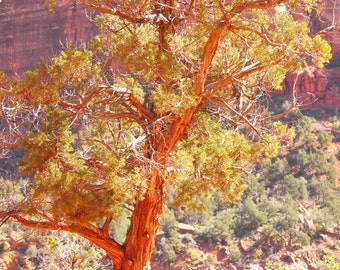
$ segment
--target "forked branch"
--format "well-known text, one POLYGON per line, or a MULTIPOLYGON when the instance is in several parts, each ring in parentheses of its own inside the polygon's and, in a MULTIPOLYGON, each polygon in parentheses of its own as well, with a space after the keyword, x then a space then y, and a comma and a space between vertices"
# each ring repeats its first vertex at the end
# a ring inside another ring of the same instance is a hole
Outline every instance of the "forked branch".
POLYGON ((239 117, 255 132, 259 137, 263 139, 261 134, 259 130, 251 123, 250 122, 245 116, 234 109, 226 102, 221 98, 217 96, 213 96, 210 98, 215 100, 228 110, 230 111, 239 117))

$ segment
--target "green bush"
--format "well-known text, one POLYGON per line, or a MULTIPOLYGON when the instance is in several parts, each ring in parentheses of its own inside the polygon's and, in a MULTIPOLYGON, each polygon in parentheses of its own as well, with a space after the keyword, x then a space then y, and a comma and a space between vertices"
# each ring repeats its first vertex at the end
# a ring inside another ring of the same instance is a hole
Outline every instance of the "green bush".
POLYGON ((235 262, 238 261, 241 256, 241 252, 239 248, 236 244, 232 243, 229 246, 229 259, 235 262))
POLYGON ((26 255, 31 258, 35 258, 36 257, 38 253, 37 250, 37 246, 35 245, 29 245, 29 246, 25 252, 26 255))
POLYGON ((325 254, 322 259, 321 263, 325 268, 325 270, 339 270, 340 268, 340 263, 336 261, 334 255, 329 254, 325 254))
POLYGON ((328 147, 331 144, 332 140, 332 136, 328 133, 324 131, 322 131, 318 133, 317 136, 319 142, 321 147, 324 148, 328 147))
POLYGON ((233 228, 234 219, 233 221, 233 216, 230 211, 226 210, 224 210, 216 216, 210 219, 211 221, 209 226, 200 234, 200 238, 206 240, 208 239, 215 242, 226 242, 228 238, 232 235, 233 231, 232 226, 233 228))
POLYGON ((282 182, 283 190, 284 190, 284 194, 289 194, 296 200, 304 200, 308 198, 308 192, 306 184, 307 182, 305 178, 304 177, 296 178, 291 174, 285 176, 282 182))
POLYGON ((161 259, 169 264, 173 263, 177 256, 176 252, 172 244, 166 244, 163 248, 161 257, 163 258, 161 259))
POLYGON ((247 197, 243 202, 242 205, 237 213, 235 228, 235 232, 238 236, 242 236, 254 230, 255 230, 262 225, 268 222, 268 218, 266 213, 260 210, 260 209, 254 202, 251 198, 247 197))
POLYGON ((186 251, 185 252, 188 257, 193 260, 194 260, 200 257, 201 255, 201 254, 200 250, 194 247, 189 247, 191 246, 187 247, 186 251))
POLYGON ((295 241, 298 243, 302 244, 304 246, 309 246, 310 244, 311 239, 310 239, 309 235, 301 231, 298 231, 296 234, 295 241))
POLYGON ((216 264, 216 260, 215 256, 211 255, 213 254, 208 254, 205 261, 205 266, 210 267, 210 266, 214 266, 216 264))

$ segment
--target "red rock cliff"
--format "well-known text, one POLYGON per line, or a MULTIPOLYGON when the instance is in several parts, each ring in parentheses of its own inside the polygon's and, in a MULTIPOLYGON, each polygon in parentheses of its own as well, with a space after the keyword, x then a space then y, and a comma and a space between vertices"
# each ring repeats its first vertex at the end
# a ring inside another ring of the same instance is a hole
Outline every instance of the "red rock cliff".
POLYGON ((308 107, 326 105, 332 107, 340 107, 340 26, 340 0, 327 0, 323 2, 323 9, 319 11, 312 11, 310 26, 313 34, 319 34, 329 42, 332 48, 333 57, 330 64, 322 71, 316 69, 312 67, 306 72, 298 76, 295 74, 288 74, 283 85, 284 90, 283 93, 290 93, 294 92, 297 97, 299 97, 303 105, 308 107))
POLYGON ((62 4, 56 8, 54 15, 49 11, 44 0, 1 0, 0 5, 0 69, 8 73, 16 72, 21 73, 26 70, 30 69, 39 61, 45 61, 54 56, 67 44, 74 44, 79 45, 89 39, 95 31, 95 27, 88 18, 86 13, 86 9, 75 1, 62 4))

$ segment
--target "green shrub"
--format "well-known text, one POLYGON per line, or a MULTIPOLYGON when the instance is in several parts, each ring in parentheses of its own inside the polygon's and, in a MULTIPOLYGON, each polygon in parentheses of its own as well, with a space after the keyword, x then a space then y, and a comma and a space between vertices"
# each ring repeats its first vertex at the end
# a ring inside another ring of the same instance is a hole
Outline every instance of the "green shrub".
POLYGON ((332 140, 332 136, 328 133, 324 131, 322 131, 318 133, 317 136, 319 142, 321 147, 324 148, 328 147, 331 144, 332 140))
POLYGON ((234 221, 233 218, 232 214, 228 210, 224 210, 211 219, 209 226, 201 233, 200 238, 203 238, 203 240, 208 239, 215 242, 226 242, 228 238, 232 235, 233 231, 232 229, 234 221))
POLYGON ((216 260, 215 256, 211 255, 213 254, 208 254, 206 259, 205 262, 205 266, 210 267, 210 266, 214 266, 216 264, 216 260))
POLYGON ((294 240, 298 243, 303 244, 301 245, 306 246, 310 245, 310 242, 311 240, 308 234, 304 233, 305 232, 298 231, 295 238, 297 238, 294 240))
POLYGON ((201 254, 200 250, 194 247, 187 247, 186 251, 185 252, 188 257, 193 260, 194 260, 200 257, 201 255, 201 254))
POLYGON ((35 245, 29 245, 29 246, 25 252, 26 255, 31 258, 35 258, 36 257, 38 253, 37 250, 37 246, 35 245))
POLYGON ((173 245, 169 244, 166 244, 163 248, 161 258, 162 256, 162 260, 168 262, 166 263, 170 264, 174 261, 177 256, 177 255, 174 249, 173 245))
POLYGON ((304 177, 296 178, 291 174, 285 176, 282 182, 283 187, 284 191, 284 194, 289 194, 296 200, 304 200, 308 198, 308 192, 306 184, 307 182, 305 178, 304 177))
POLYGON ((340 268, 340 263, 336 261, 334 256, 330 254, 325 254, 322 259, 321 263, 325 268, 325 270, 339 270, 340 268))
POLYGON ((254 230, 255 230, 262 225, 268 222, 268 218, 266 213, 260 210, 260 209, 254 202, 251 198, 247 197, 243 202, 243 203, 237 214, 237 221, 235 227, 235 233, 240 236, 241 236, 254 230))
POLYGON ((241 252, 239 248, 236 244, 232 243, 229 246, 229 256, 230 260, 234 261, 234 262, 238 261, 241 256, 241 252))
POLYGON ((279 262, 273 262, 270 260, 269 259, 266 263, 265 268, 263 269, 268 270, 289 270, 289 267, 279 262))

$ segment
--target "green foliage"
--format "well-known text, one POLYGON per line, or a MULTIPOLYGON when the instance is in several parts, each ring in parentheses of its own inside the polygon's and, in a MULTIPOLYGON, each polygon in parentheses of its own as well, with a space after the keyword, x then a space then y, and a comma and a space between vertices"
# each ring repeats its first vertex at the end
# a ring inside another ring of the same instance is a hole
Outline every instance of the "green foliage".
POLYGON ((37 255, 37 246, 35 245, 30 245, 25 252, 26 255, 30 257, 36 257, 37 255))
POLYGON ((256 249, 254 252, 254 257, 256 258, 260 258, 263 254, 263 253, 262 249, 256 249))
POLYGON ((283 264, 279 262, 272 262, 271 260, 267 260, 266 264, 264 269, 267 270, 289 270, 289 267, 288 266, 283 264))
POLYGON ((7 241, 5 242, 1 242, 0 245, 0 252, 1 254, 9 250, 10 246, 8 242, 7 241))
POLYGON ((191 259, 194 260, 200 257, 201 255, 201 253, 199 249, 192 247, 189 246, 185 251, 186 255, 191 259))
POLYGON ((321 132, 317 134, 318 140, 320 144, 320 145, 322 148, 326 148, 326 147, 330 146, 330 145, 332 141, 332 136, 328 133, 324 131, 321 131, 321 132))
POLYGON ((267 160, 265 164, 262 165, 263 169, 261 178, 265 179, 268 183, 269 185, 273 185, 279 180, 283 179, 286 175, 290 173, 290 167, 288 162, 286 158, 278 157, 271 160, 267 160))
POLYGON ((299 139, 299 141, 307 141, 306 135, 307 136, 312 133, 313 129, 312 126, 312 122, 313 124, 312 118, 308 117, 303 117, 298 123, 295 127, 296 139, 299 139))
MULTIPOLYGON (((52 108, 47 108, 46 111, 47 116, 50 121, 44 121, 38 132, 27 132, 21 146, 26 149, 24 157, 19 163, 19 167, 22 173, 31 175, 36 179, 32 185, 31 202, 30 204, 25 203, 21 208, 26 209, 27 213, 33 213, 36 209, 38 202, 43 209, 50 211, 56 220, 71 219, 77 219, 81 211, 82 219, 94 221, 110 214, 116 216, 120 215, 119 204, 126 200, 126 196, 127 190, 133 189, 133 182, 127 183, 120 177, 117 176, 117 172, 122 170, 124 165, 123 161, 113 155, 109 152, 101 153, 105 161, 108 170, 106 176, 108 188, 95 194, 89 190, 82 187, 93 183, 86 182, 96 178, 96 172, 84 162, 84 160, 78 158, 73 145, 75 141, 74 136, 69 129, 69 124, 64 112, 58 109, 52 108), (103 206, 96 211, 92 211, 94 205, 99 203, 103 206), (114 185, 122 185, 125 184, 125 189, 117 189, 114 185), (112 200, 107 200, 108 196, 112 200), (44 204, 39 203, 43 200, 44 204)), ((94 145, 94 150, 104 150, 103 147, 98 148, 94 145)), ((101 173, 106 173, 103 169, 101 173)))
MULTIPOLYGON (((86 240, 74 234, 67 234, 64 232, 53 232, 49 235, 41 236, 40 239, 47 239, 47 245, 41 246, 37 246, 36 252, 37 252, 36 256, 31 255, 30 257, 33 262, 38 264, 36 269, 73 269, 71 268, 80 269, 104 269, 111 266, 110 262, 108 262, 103 251, 86 240)), ((25 253, 31 252, 31 246, 29 246, 25 253)))
MULTIPOLYGON (((247 182, 248 186, 244 193, 244 200, 242 205, 233 205, 224 203, 220 194, 214 192, 210 197, 200 201, 208 210, 204 213, 194 213, 180 209, 175 210, 176 217, 190 224, 199 225, 197 243, 211 241, 224 244, 233 241, 230 239, 252 239, 255 243, 252 250, 253 257, 261 261, 266 259, 268 255, 278 253, 283 250, 293 247, 299 249, 295 252, 303 252, 304 248, 318 247, 321 240, 326 231, 336 229, 339 223, 337 207, 340 203, 337 198, 339 190, 330 177, 330 167, 333 171, 338 161, 334 156, 330 155, 323 148, 315 147, 307 149, 305 143, 307 137, 301 136, 290 148, 280 152, 279 156, 271 159, 266 159, 258 165, 254 175, 250 176, 247 182), (314 162, 315 157, 319 157, 320 166, 300 167, 309 162, 314 162), (303 163, 303 157, 308 161, 303 163), (309 171, 305 168, 314 168, 309 171)), ((269 261, 266 269, 290 269, 287 265, 277 262, 269 261)), ((247 254, 238 253, 239 249, 235 247, 235 260, 249 258, 247 254)), ((308 132, 313 141, 319 140, 318 133, 311 128, 308 132)), ((322 243, 331 247, 337 246, 336 240, 329 239, 322 243)), ((308 251, 309 256, 318 256, 317 249, 312 251, 308 251)), ((308 122, 313 122, 313 119, 309 119, 308 122)), ((297 121, 296 126, 301 125, 297 121)))
POLYGON ((172 261, 173 263, 174 261, 177 256, 177 254, 172 244, 166 243, 162 251, 162 260, 163 260, 169 264, 171 265, 172 261))
POLYGON ((309 178, 312 176, 319 176, 325 174, 330 171, 328 166, 329 162, 326 156, 324 151, 317 149, 318 150, 308 152, 301 150, 299 151, 296 160, 297 158, 297 165, 299 166, 300 172, 304 177, 309 178))
POLYGON ((262 225, 266 224, 268 222, 268 218, 266 213, 260 210, 258 206, 254 203, 252 199, 248 197, 244 200, 242 205, 238 212, 237 218, 237 222, 235 226, 235 233, 238 235, 243 235, 251 231, 255 230, 262 225))
MULTIPOLYGON (((173 205, 177 206, 184 203, 196 211, 205 207, 196 198, 204 194, 210 194, 216 191, 221 194, 223 199, 227 202, 232 202, 239 198, 246 186, 240 182, 243 171, 237 168, 247 168, 253 159, 257 159, 273 150, 269 145, 266 149, 261 142, 250 144, 247 140, 244 135, 230 131, 226 132, 219 124, 210 119, 207 114, 202 114, 193 125, 196 131, 188 134, 188 138, 184 141, 179 143, 174 154, 171 158, 170 164, 177 168, 184 168, 171 173, 170 185, 177 187, 177 193, 173 205)), ((276 141, 272 142, 275 148, 276 141)))
POLYGON ((169 238, 172 237, 176 238, 178 235, 178 223, 174 216, 169 208, 165 208, 164 212, 164 218, 161 227, 162 232, 164 233, 165 237, 169 238))
POLYGON ((129 219, 129 212, 123 209, 120 213, 120 216, 114 219, 111 224, 110 229, 110 236, 111 234, 118 243, 124 243, 126 234, 126 232, 130 224, 129 219))
POLYGON ((178 226, 178 222, 175 218, 172 211, 168 207, 164 207, 164 216, 161 227, 160 234, 158 237, 158 243, 156 252, 160 252, 162 260, 166 262, 170 265, 174 261, 177 256, 177 252, 181 246, 181 241, 179 237, 178 226))
POLYGON ((335 221, 338 226, 340 225, 340 199, 338 195, 339 194, 334 194, 330 193, 325 199, 323 205, 322 203, 322 207, 327 208, 330 214, 329 216, 333 218, 330 219, 331 222, 331 220, 335 221))
POLYGON ((296 200, 304 200, 308 198, 308 192, 306 184, 308 182, 303 177, 297 178, 299 179, 296 178, 291 174, 285 176, 282 182, 283 188, 285 194, 289 194, 296 200))
POLYGON ((229 246, 229 258, 233 261, 235 262, 239 260, 241 256, 241 252, 239 248, 236 244, 232 243, 230 243, 229 246))
POLYGON ((297 227, 298 225, 298 220, 299 222, 298 215, 298 207, 297 202, 293 200, 291 196, 289 194, 284 197, 283 203, 281 204, 280 209, 281 218, 277 220, 276 225, 277 230, 282 231, 284 231, 288 233, 294 233, 296 225, 297 227))
POLYGON ((325 254, 322 259, 322 264, 325 268, 327 270, 336 270, 340 269, 340 263, 336 261, 333 255, 329 254, 325 254))
POLYGON ((202 239, 217 242, 225 243, 233 234, 233 228, 235 225, 233 220, 233 216, 231 212, 227 210, 224 210, 212 218, 209 219, 210 221, 208 225, 204 230, 201 235, 200 235, 202 239))
POLYGON ((304 246, 309 246, 311 242, 310 236, 307 234, 303 232, 299 231, 296 234, 295 239, 296 243, 299 243, 304 246))

